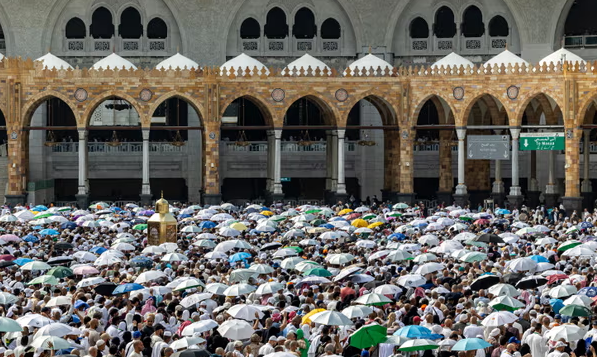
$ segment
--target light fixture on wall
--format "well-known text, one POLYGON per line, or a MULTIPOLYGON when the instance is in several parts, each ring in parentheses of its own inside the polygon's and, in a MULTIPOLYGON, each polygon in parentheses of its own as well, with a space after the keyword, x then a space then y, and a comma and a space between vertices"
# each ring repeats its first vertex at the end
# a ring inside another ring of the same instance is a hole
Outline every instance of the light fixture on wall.
MULTIPOLYGON (((177 130, 177 131, 171 144, 176 147, 181 147, 185 145, 186 144, 181 135, 180 130, 177 130)), ((176 115, 177 121, 177 126, 180 126, 179 120, 180 112, 180 107, 179 109, 180 103, 180 98, 177 97, 177 111, 176 115)))
POLYGON ((109 146, 116 147, 120 145, 121 143, 119 139, 115 130, 114 130, 110 141, 107 143, 109 146))
MULTIPOLYGON (((235 142, 235 145, 241 147, 245 147, 250 145, 250 144, 247 138, 245 130, 241 130, 235 142)), ((240 121, 241 126, 245 126, 245 107, 244 98, 241 98, 241 109, 242 109, 240 113, 241 120, 240 121)))
MULTIPOLYGON (((298 144, 299 146, 303 146, 304 147, 309 146, 313 143, 310 137, 308 129, 301 131, 300 140, 299 138, 298 144)), ((305 104, 305 125, 308 127, 309 113, 308 102, 305 98, 304 102, 305 104)), ((300 102, 299 103, 299 125, 303 125, 303 101, 302 101, 300 102)))
POLYGON ((363 146, 375 146, 376 144, 376 142, 370 139, 370 137, 367 130, 362 130, 362 139, 357 142, 358 145, 363 146))
MULTIPOLYGON (((47 133, 46 138, 44 145, 50 147, 58 145, 58 142, 55 134, 53 130, 49 130, 47 133)), ((53 125, 53 115, 52 104, 51 99, 47 102, 48 109, 47 107, 48 113, 48 126, 52 127, 53 125)))

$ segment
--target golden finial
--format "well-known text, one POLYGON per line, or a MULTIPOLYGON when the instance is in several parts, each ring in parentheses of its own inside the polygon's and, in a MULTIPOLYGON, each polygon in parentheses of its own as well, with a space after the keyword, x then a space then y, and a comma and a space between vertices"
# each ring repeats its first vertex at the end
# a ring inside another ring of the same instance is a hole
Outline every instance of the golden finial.
POLYGON ((505 45, 505 49, 507 52, 508 48, 508 44, 506 41, 505 45))
POLYGON ((370 55, 372 52, 372 46, 369 46, 369 51, 368 51, 370 55))
POLYGON ((179 53, 179 46, 177 46, 177 53, 179 53))
POLYGON ((161 197, 163 200, 163 189, 161 192, 161 197))

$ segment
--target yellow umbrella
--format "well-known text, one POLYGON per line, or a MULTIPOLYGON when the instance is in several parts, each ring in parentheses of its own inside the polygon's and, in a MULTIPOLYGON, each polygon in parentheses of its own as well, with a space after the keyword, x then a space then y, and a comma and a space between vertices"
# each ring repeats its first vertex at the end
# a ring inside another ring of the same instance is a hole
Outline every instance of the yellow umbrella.
POLYGON ((383 225, 383 223, 381 222, 375 222, 369 225, 368 226, 369 229, 374 229, 376 227, 383 225))
POLYGON ((361 219, 356 219, 350 224, 353 226, 359 228, 363 227, 367 227, 368 225, 368 224, 365 220, 361 219))
POLYGON ((326 311, 326 309, 318 308, 320 309, 316 309, 312 310, 308 313, 302 317, 302 324, 309 323, 311 323, 310 317, 317 313, 324 311, 326 311))
POLYGON ((270 211, 263 211, 259 213, 266 216, 270 216, 274 215, 274 213, 270 211))
POLYGON ((338 213, 339 216, 345 215, 349 213, 351 213, 354 211, 351 209, 344 209, 339 212, 338 213))
POLYGON ((230 225, 230 228, 235 229, 239 231, 246 231, 247 229, 247 227, 243 224, 239 222, 237 222, 230 225))

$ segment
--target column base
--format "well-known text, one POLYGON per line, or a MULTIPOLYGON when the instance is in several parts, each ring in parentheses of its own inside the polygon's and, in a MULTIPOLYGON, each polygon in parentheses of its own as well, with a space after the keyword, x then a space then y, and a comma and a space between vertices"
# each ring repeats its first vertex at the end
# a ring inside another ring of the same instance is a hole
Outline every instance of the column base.
POLYGON ((583 209, 593 210, 594 206, 595 194, 592 192, 582 192, 583 202, 583 209))
POLYGON ((87 194, 78 194, 74 196, 76 197, 77 204, 80 209, 87 209, 89 206, 89 195, 87 194))
POLYGON ((416 202, 416 194, 414 193, 397 193, 396 195, 397 203, 405 203, 411 206, 416 202))
POLYGON ((506 197, 506 195, 504 192, 500 193, 492 192, 491 195, 490 195, 493 200, 495 205, 500 207, 501 208, 505 207, 504 205, 506 197))
POLYGON ((546 193, 544 194, 545 202, 545 207, 549 209, 549 208, 553 208, 557 206, 558 206, 559 194, 555 193, 546 193))
POLYGON ((562 197, 562 203, 567 214, 570 215, 576 210, 577 214, 582 215, 582 208, 583 198, 581 197, 562 197))
POLYGON ((452 192, 448 191, 443 191, 445 192, 438 192, 436 193, 437 199, 438 204, 444 203, 446 207, 452 204, 453 202, 453 196, 452 192))
POLYGON ((527 204, 530 208, 534 209, 540 205, 540 199, 541 191, 527 191, 527 204))
POLYGON ((454 204, 463 208, 468 205, 469 205, 469 194, 454 194, 453 196, 454 200, 454 204))
POLYGON ((141 206, 147 206, 151 205, 152 201, 152 194, 141 194, 140 196, 140 200, 141 206))
POLYGON ((220 205, 221 203, 221 198, 222 198, 221 194, 204 194, 203 196, 203 200, 206 205, 220 205))
POLYGON ((508 195, 507 198, 509 203, 509 207, 512 209, 513 208, 520 208, 522 205, 524 200, 524 196, 520 195, 508 195))

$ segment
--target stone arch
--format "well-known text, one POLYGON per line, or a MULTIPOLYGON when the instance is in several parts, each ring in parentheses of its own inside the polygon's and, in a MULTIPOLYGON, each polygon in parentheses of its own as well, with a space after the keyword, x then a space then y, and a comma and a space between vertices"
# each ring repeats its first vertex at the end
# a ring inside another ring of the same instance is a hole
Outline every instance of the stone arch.
MULTIPOLYGON (((450 123, 450 124, 459 125, 455 122, 455 108, 451 104, 441 96, 436 94, 430 94, 422 99, 418 99, 416 107, 414 108, 410 117, 415 121, 413 123, 411 120, 411 127, 414 127, 416 124, 416 120, 414 118, 418 118, 421 111, 423 107, 427 102, 427 101, 432 100, 436 106, 436 107, 445 109, 446 107, 450 109, 450 113, 446 117, 444 111, 444 119, 446 120, 446 124, 450 123), (452 124, 450 121, 454 121, 452 124)), ((404 122, 401 124, 401 128, 409 124, 408 123, 404 122)), ((409 127, 404 129, 410 129, 409 127)))
POLYGON ((91 116, 98 106, 105 101, 111 99, 109 98, 116 97, 128 101, 135 109, 140 117, 141 123, 141 127, 149 127, 150 121, 149 116, 154 113, 152 112, 148 114, 144 109, 148 105, 141 106, 137 100, 133 97, 123 92, 119 91, 107 91, 99 94, 97 98, 91 101, 87 104, 87 108, 83 113, 79 119, 80 126, 85 127, 89 125, 90 123, 91 116))
MULTIPOLYGON (((468 121, 472 110, 475 105, 479 100, 483 100, 484 103, 487 107, 491 116, 491 125, 505 125, 505 124, 494 122, 500 120, 500 110, 497 105, 499 104, 504 107, 503 103, 493 94, 488 92, 484 92, 477 95, 470 100, 466 106, 466 108, 463 112, 462 120, 464 125, 468 125, 468 121)), ((508 115, 506 110, 505 122, 508 123, 508 115)))
POLYGON ((136 4, 132 3, 126 3, 118 9, 117 14, 117 18, 113 19, 114 23, 115 21, 116 32, 120 38, 122 36, 121 32, 123 32, 122 28, 123 24, 122 17, 124 15, 125 11, 129 11, 129 9, 135 10, 139 16, 140 34, 140 38, 146 36, 147 31, 147 16, 143 8, 142 8, 136 4))
POLYGON ((369 102, 377 109, 381 116, 383 125, 385 126, 390 125, 398 125, 399 120, 398 115, 400 112, 398 104, 392 101, 388 101, 383 94, 377 92, 376 90, 372 89, 352 97, 350 102, 346 104, 347 111, 345 115, 346 119, 351 109, 360 101, 365 100, 369 102))
POLYGON ((296 18, 298 14, 304 10, 310 11, 310 13, 313 17, 313 24, 315 27, 314 32, 314 36, 317 37, 318 31, 321 27, 323 21, 319 15, 318 17, 317 11, 312 4, 306 3, 301 3, 293 9, 289 16, 288 20, 290 29, 289 34, 294 36, 295 28, 297 24, 296 18))
POLYGON ((483 8, 480 4, 474 3, 470 3, 472 4, 467 4, 467 6, 463 8, 460 14, 460 20, 462 27, 462 33, 464 37, 479 37, 485 35, 485 24, 487 20, 483 10, 483 8), (480 15, 480 19, 476 19, 472 18, 469 20, 479 20, 481 25, 481 30, 480 36, 473 36, 473 31, 469 29, 471 36, 467 36, 465 29, 465 25, 471 25, 465 22, 467 14, 470 16, 475 15, 470 13, 472 11, 478 11, 480 15))
POLYGON ((332 104, 325 100, 321 94, 316 92, 310 91, 303 91, 305 92, 300 92, 285 101, 286 105, 281 110, 284 116, 287 113, 292 104, 301 99, 305 98, 309 100, 318 107, 322 114, 325 125, 337 127, 340 126, 341 122, 346 119, 342 116, 341 116, 337 108, 332 104))
POLYGON ((591 108, 593 106, 597 106, 597 91, 593 91, 593 92, 587 95, 585 100, 581 101, 582 105, 579 110, 578 113, 577 121, 577 125, 579 125, 588 124, 584 121, 586 121, 587 114, 591 108))
POLYGON ((221 103, 219 110, 219 117, 222 117, 227 108, 237 99, 244 98, 250 101, 258 107, 262 114, 265 121, 266 127, 271 127, 282 126, 283 122, 279 123, 277 122, 283 118, 274 118, 274 110, 269 106, 267 102, 263 97, 258 94, 253 94, 245 94, 237 95, 229 100, 221 103))
MULTIPOLYGON (((171 91, 166 93, 155 99, 149 108, 148 113, 151 117, 160 105, 169 99, 177 97, 186 101, 196 111, 200 118, 200 122, 203 127, 205 120, 203 105, 197 101, 192 97, 180 92, 175 91, 171 91)), ((147 122, 147 126, 151 125, 147 122)))
POLYGON ((115 37, 117 33, 117 28, 115 23, 117 20, 116 16, 117 16, 112 8, 110 8, 109 4, 101 2, 103 3, 98 3, 91 7, 88 18, 89 18, 88 25, 89 23, 89 36, 94 38, 94 25, 98 26, 99 24, 94 23, 93 18, 95 13, 101 9, 105 9, 110 13, 111 19, 111 28, 112 36, 115 37))
POLYGON ((565 26, 570 11, 576 0, 566 0, 561 2, 560 9, 557 8, 553 9, 554 16, 549 23, 555 24, 551 26, 553 35, 553 47, 556 48, 562 47, 561 46, 562 37, 564 36, 565 26))
MULTIPOLYGON (((556 107, 561 107, 560 103, 551 95, 545 92, 548 91, 543 91, 539 92, 535 92, 530 95, 526 96, 520 103, 521 103, 514 111, 514 116, 510 122, 510 126, 521 126, 523 116, 527 106, 532 102, 532 100, 542 95, 547 99, 548 98, 552 100, 556 105, 556 107)), ((550 102, 549 108, 551 108, 551 104, 550 102)), ((547 113, 546 116, 547 118, 547 113)))
POLYGON ((20 118, 20 124, 24 127, 31 125, 31 119, 34 113, 40 105, 45 101, 52 98, 57 98, 61 100, 68 105, 72 112, 74 116, 77 123, 80 123, 79 111, 75 104, 68 97, 61 93, 56 91, 51 90, 38 93, 29 99, 23 106, 22 114, 22 118, 20 118))

